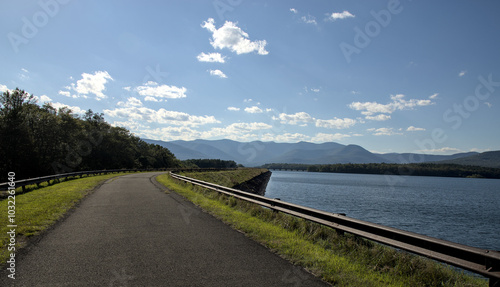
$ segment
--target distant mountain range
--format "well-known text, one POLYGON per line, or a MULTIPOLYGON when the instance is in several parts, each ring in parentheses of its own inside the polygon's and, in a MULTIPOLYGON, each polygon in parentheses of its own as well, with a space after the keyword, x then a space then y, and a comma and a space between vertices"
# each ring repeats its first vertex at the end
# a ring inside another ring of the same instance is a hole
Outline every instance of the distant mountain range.
POLYGON ((469 152, 450 155, 435 155, 408 153, 393 153, 381 154, 373 153, 358 145, 344 145, 332 142, 318 144, 306 142, 290 143, 281 143, 256 141, 246 143, 229 140, 204 140, 184 141, 180 140, 167 142, 155 140, 144 139, 144 141, 168 148, 180 160, 193 159, 213 159, 232 160, 246 166, 258 166, 268 163, 289 163, 312 164, 357 163, 408 163, 431 162, 466 164, 494 167, 500 167, 500 151, 483 153, 469 152))

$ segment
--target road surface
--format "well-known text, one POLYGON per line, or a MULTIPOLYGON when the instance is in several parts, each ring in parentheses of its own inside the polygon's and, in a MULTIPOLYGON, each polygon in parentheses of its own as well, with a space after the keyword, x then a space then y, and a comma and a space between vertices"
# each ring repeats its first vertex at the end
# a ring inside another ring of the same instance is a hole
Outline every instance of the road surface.
POLYGON ((295 266, 206 213, 174 192, 165 193, 153 179, 158 173, 143 173, 128 175, 109 180, 88 197, 65 219, 44 235, 38 242, 31 245, 17 258, 16 280, 8 279, 5 272, 0 279, 0 286, 210 286, 329 286, 300 268, 295 266))

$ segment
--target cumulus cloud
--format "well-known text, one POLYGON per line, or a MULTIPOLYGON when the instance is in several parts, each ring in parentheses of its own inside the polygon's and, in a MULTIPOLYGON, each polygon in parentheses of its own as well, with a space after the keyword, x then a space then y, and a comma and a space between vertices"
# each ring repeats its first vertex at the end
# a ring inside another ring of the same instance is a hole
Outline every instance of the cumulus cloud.
POLYGON ((0 84, 0 91, 1 93, 5 92, 10 91, 7 87, 6 85, 0 84))
POLYGON ((365 119, 376 121, 385 121, 391 119, 391 116, 389 115, 383 114, 379 114, 375 116, 368 116, 370 115, 365 116, 365 119))
POLYGON ((74 114, 78 114, 83 115, 85 112, 86 111, 77 106, 71 106, 61 103, 57 102, 55 103, 50 103, 52 107, 53 107, 57 110, 59 110, 61 108, 67 108, 71 110, 74 114))
POLYGON ((294 8, 290 8, 289 11, 295 14, 299 13, 298 12, 298 10, 294 8))
POLYGON ((167 98, 171 99, 180 98, 185 98, 187 89, 184 87, 171 86, 163 84, 162 86, 157 83, 152 81, 150 81, 145 84, 141 86, 136 87, 135 90, 139 95, 147 97, 147 96, 155 98, 167 98))
POLYGON ((278 117, 273 117, 274 120, 280 120, 281 123, 286 124, 295 125, 312 123, 316 120, 315 119, 307 113, 303 112, 297 112, 299 113, 292 114, 280 113, 278 117))
POLYGON ((299 113, 291 114, 282 113, 277 117, 273 117, 274 120, 279 120, 282 124, 298 125, 302 125, 304 126, 311 123, 314 123, 316 127, 328 128, 333 129, 341 129, 348 128, 356 124, 357 122, 356 120, 348 118, 343 119, 335 117, 332 119, 322 120, 324 119, 317 119, 313 117, 307 113, 303 112, 297 112, 299 113))
MULTIPOLYGON (((75 91, 78 95, 82 95, 85 97, 88 95, 93 94, 96 96, 96 100, 100 100, 108 97, 102 93, 106 90, 105 86, 109 79, 112 81, 113 79, 107 71, 98 71, 93 73, 95 74, 82 73, 82 78, 75 83, 71 83, 71 90, 75 91)), ((65 91, 61 91, 64 93, 65 91)))
POLYGON ((210 74, 210 75, 219 77, 220 78, 227 78, 227 77, 221 70, 215 69, 217 70, 209 70, 210 74))
POLYGON ((74 95, 73 94, 72 96, 70 91, 63 91, 61 90, 57 93, 64 96, 69 97, 77 98, 79 96, 74 95))
POLYGON ((404 100, 405 95, 399 94, 397 95, 391 95, 392 102, 386 104, 382 104, 375 102, 352 102, 349 106, 351 109, 359 111, 364 115, 366 119, 377 120, 385 120, 389 119, 388 115, 382 116, 373 116, 376 114, 391 114, 397 110, 406 110, 413 109, 420 106, 426 106, 434 104, 430 99, 422 100, 416 99, 404 100))
POLYGON ((158 110, 154 110, 140 105, 140 100, 130 97, 126 103, 121 102, 118 106, 124 106, 120 108, 116 108, 112 110, 108 109, 103 110, 105 114, 111 117, 128 119, 138 121, 146 121, 152 123, 166 124, 182 126, 198 126, 208 124, 221 123, 212 116, 196 116, 181 112, 175 111, 169 111, 162 108, 158 110))
POLYGON ((467 72, 468 71, 462 70, 464 71, 459 72, 458 76, 461 77, 465 76, 467 72))
POLYGON ((413 131, 411 132, 416 131, 424 131, 427 129, 423 128, 418 128, 413 126, 409 126, 406 130, 407 131, 413 131))
POLYGON ((52 100, 51 98, 45 95, 41 95, 43 96, 40 96, 39 100, 42 102, 51 102, 52 100))
POLYGON ((198 61, 203 62, 208 62, 225 63, 225 59, 226 57, 221 55, 220 53, 211 53, 207 54, 202 52, 197 57, 198 61))
POLYGON ((382 128, 374 129, 376 128, 371 128, 366 131, 372 132, 373 135, 378 136, 386 136, 397 135, 401 135, 403 134, 399 132, 394 130, 393 128, 382 128))
POLYGON ((232 22, 226 21, 224 25, 218 29, 215 26, 215 22, 213 18, 210 18, 201 25, 201 26, 212 33, 211 44, 215 49, 222 49, 226 48, 239 55, 254 52, 256 52, 261 55, 267 55, 269 52, 265 48, 267 42, 264 40, 251 41, 248 34, 238 27, 232 22))
POLYGON ((141 101, 138 99, 134 97, 131 97, 127 99, 127 102, 125 102, 121 101, 117 103, 117 106, 130 107, 139 107, 143 105, 141 101))
POLYGON ((263 111, 263 110, 256 106, 251 106, 253 107, 248 107, 244 109, 245 112, 250 113, 262 113, 263 111))
POLYGON ((349 18, 353 18, 356 16, 347 11, 342 11, 344 12, 337 12, 331 13, 327 19, 331 21, 334 21, 349 18))
POLYGON ((239 111, 240 109, 241 108, 233 107, 228 107, 227 110, 232 111, 239 111))
POLYGON ((261 130, 271 129, 273 127, 268 124, 259 122, 247 123, 235 123, 222 127, 216 127, 203 131, 198 130, 192 127, 184 126, 171 126, 160 128, 152 129, 148 127, 139 126, 133 121, 129 121, 125 122, 121 122, 126 127, 137 127, 137 131, 136 134, 146 138, 158 139, 166 141, 175 140, 183 140, 206 139, 222 138, 243 141, 257 140, 261 130))
POLYGON ((348 118, 340 119, 342 118, 337 118, 335 117, 334 119, 326 120, 322 120, 320 119, 316 120, 316 127, 320 127, 334 129, 343 129, 351 127, 356 124, 356 120, 348 118))
POLYGON ((318 133, 315 136, 310 139, 311 142, 318 143, 329 142, 336 141, 351 137, 352 136, 348 134, 334 133, 336 134, 318 133))

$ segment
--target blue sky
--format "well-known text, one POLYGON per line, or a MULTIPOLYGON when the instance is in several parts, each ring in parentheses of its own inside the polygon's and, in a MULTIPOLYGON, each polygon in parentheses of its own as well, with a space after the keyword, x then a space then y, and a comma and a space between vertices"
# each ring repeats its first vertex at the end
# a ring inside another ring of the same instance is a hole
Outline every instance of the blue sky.
POLYGON ((126 127, 139 137, 162 140, 229 139, 248 142, 255 140, 285 142, 309 141, 318 143, 332 141, 344 144, 358 144, 374 152, 419 152, 439 154, 473 151, 500 150, 500 22, 498 1, 385 1, 255 1, 237 0, 193 1, 137 1, 19 0, 0 3, 0 64, 0 90, 21 88, 37 96, 40 104, 51 102, 55 107, 70 106, 76 114, 88 109, 105 114, 105 119, 114 125, 126 127))

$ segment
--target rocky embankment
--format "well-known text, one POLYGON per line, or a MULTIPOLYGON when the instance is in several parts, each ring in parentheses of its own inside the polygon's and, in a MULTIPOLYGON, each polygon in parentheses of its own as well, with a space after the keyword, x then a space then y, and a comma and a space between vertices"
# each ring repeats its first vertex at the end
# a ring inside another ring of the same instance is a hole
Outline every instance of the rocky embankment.
POLYGON ((269 181, 271 177, 272 172, 271 171, 267 171, 247 181, 233 187, 233 188, 252 193, 264 196, 265 194, 266 188, 269 181))

